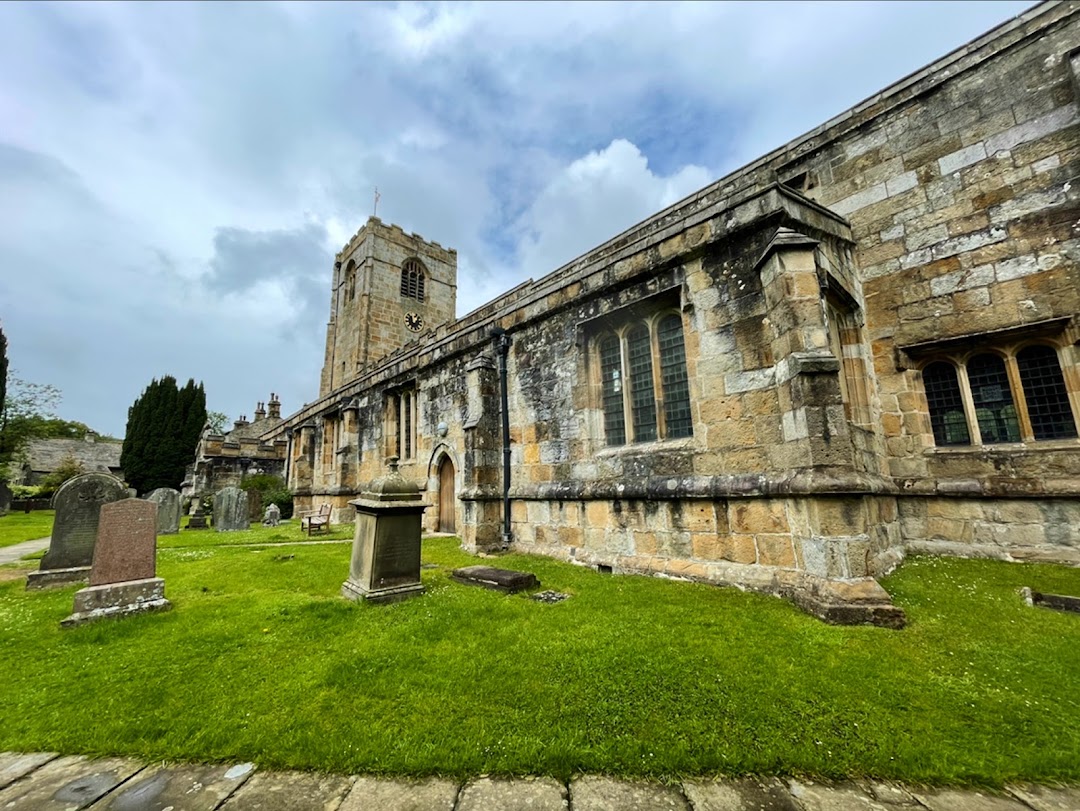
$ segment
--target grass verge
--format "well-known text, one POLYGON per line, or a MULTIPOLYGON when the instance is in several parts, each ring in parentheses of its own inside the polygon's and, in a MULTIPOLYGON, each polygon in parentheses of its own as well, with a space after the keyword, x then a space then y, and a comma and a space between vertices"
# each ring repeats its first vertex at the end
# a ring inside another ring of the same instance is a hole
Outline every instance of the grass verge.
POLYGON ((912 559, 885 582, 911 620, 903 632, 827 626, 777 599, 727 589, 641 577, 614 577, 550 560, 508 554, 495 564, 535 572, 545 587, 573 595, 554 606, 450 582, 449 568, 476 562, 447 538, 424 540, 424 597, 389 606, 356 605, 336 596, 348 570, 348 545, 161 549, 159 563, 173 611, 60 631, 75 589, 27 594, 19 583, 0 583, 0 750, 132 755, 148 759, 253 760, 265 767, 409 775, 548 774, 564 779, 581 772, 657 777, 709 774, 805 774, 828 777, 865 775, 925 783, 995 785, 1018 780, 1048 781, 1080 779, 1080 617, 1025 607, 1016 590, 1024 585, 1056 593, 1080 593, 1080 569, 945 559, 912 559))
POLYGON ((184 526, 176 535, 158 535, 157 542, 159 549, 172 548, 213 547, 258 543, 265 544, 285 544, 310 541, 337 540, 352 540, 354 525, 350 523, 331 525, 328 532, 309 537, 301 527, 298 518, 283 522, 277 527, 265 527, 256 524, 249 530, 218 532, 212 528, 205 530, 187 530, 185 515, 184 526))
POLYGON ((10 512, 0 518, 0 548, 9 546, 29 540, 49 537, 51 533, 55 512, 51 510, 38 510, 27 513, 19 512, 10 512))

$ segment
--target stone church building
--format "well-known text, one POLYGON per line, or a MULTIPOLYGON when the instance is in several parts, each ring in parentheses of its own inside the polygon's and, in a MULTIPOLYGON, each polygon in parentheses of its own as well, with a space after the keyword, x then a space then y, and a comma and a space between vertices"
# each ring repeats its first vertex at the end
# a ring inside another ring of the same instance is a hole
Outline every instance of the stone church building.
POLYGON ((455 318, 456 253, 372 217, 337 255, 333 270, 325 357, 318 398, 261 437, 287 440, 287 477, 301 508, 330 503, 342 514, 363 483, 385 472, 391 454, 427 494, 426 529, 458 533, 469 550, 512 547, 621 573, 661 574, 782 594, 829 621, 900 625, 904 618, 875 580, 912 552, 1080 562, 1080 3, 1043 3, 809 132, 645 220, 541 279, 528 281, 462 318, 455 318), (505 384, 508 437, 504 441, 502 393, 505 384))

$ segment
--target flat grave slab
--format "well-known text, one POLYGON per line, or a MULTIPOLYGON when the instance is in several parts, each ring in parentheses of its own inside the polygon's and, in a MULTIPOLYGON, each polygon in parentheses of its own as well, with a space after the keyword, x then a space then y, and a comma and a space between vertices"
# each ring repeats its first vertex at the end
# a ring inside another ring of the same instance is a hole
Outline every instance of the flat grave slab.
POLYGON ((1028 605, 1037 605, 1069 612, 1080 613, 1080 597, 1068 595, 1062 595, 1039 592, 1026 587, 1022 591, 1023 596, 1028 605))
POLYGON ((534 574, 479 565, 455 569, 451 574, 451 578, 457 582, 469 585, 475 585, 509 594, 537 587, 541 585, 534 574))

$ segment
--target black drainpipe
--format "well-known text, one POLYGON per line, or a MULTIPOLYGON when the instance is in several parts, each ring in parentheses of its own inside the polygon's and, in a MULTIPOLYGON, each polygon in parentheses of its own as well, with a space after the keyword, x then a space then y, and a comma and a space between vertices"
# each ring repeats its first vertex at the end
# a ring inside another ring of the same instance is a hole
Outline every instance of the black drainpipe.
POLYGON ((503 328, 496 327, 491 331, 496 343, 500 381, 502 428, 503 473, 502 481, 503 487, 503 528, 502 539, 504 547, 508 547, 511 541, 510 478, 511 458, 508 399, 507 357, 512 340, 503 328))

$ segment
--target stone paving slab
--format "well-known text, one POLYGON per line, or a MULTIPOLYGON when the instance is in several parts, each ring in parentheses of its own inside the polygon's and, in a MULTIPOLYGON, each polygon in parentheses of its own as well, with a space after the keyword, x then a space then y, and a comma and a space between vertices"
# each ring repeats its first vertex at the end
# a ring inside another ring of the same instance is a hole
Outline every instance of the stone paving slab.
POLYGON ((475 778, 463 786, 450 779, 400 779, 293 772, 256 772, 252 764, 224 765, 150 765, 123 758, 93 759, 49 753, 0 753, 0 811, 369 811, 570 811, 766 811, 1052 811, 1080 811, 1080 786, 1010 785, 1005 793, 947 789, 909 789, 890 782, 863 780, 829 783, 803 779, 783 781, 775 778, 687 779, 679 786, 584 775, 567 785, 550 778, 475 778))
POLYGON ((5 547, 0 548, 0 565, 17 562, 24 556, 30 554, 43 551, 49 548, 50 542, 50 538, 44 538, 22 542, 5 547))
POLYGON ((436 778, 417 780, 372 778, 363 776, 357 778, 338 811, 453 811, 459 795, 459 782, 436 778))
POLYGON ((480 778, 466 784, 461 791, 456 811, 569 811, 568 791, 563 784, 551 778, 526 778, 504 779, 480 778))
POLYGON ((755 780, 747 779, 721 781, 711 780, 683 780, 683 791, 694 811, 801 811, 780 781, 775 779, 755 780))
POLYGON ((1029 811, 1027 806, 1010 797, 974 791, 942 790, 931 791, 923 791, 913 792, 918 800, 931 811, 1029 811))
POLYGON ((1037 811, 1078 811, 1080 807, 1080 787, 1049 787, 1024 785, 1022 786, 1010 786, 1008 790, 1011 794, 1037 811))
POLYGON ((574 811, 691 811, 683 793, 677 789, 653 783, 617 780, 598 776, 587 776, 574 780, 570 785, 571 805, 574 811))
POLYGON ((222 811, 338 811, 344 797, 355 781, 354 777, 297 772, 258 772, 221 806, 222 811))
POLYGON ((251 763, 238 766, 220 765, 182 765, 150 767, 91 806, 90 811, 214 811, 250 777, 254 770, 251 763))
POLYGON ((65 756, 49 762, 0 792, 0 807, 6 811, 78 811, 87 807, 144 769, 145 765, 132 760, 117 758, 93 760, 79 756, 65 756))
POLYGON ((0 757, 0 789, 4 789, 12 783, 48 762, 59 756, 55 753, 30 753, 26 754, 10 753, 2 753, 0 757))
POLYGON ((847 782, 837 783, 818 783, 809 781, 789 780, 789 792, 805 811, 893 811, 912 807, 910 803, 900 804, 893 803, 882 797, 874 796, 854 783, 847 782))

